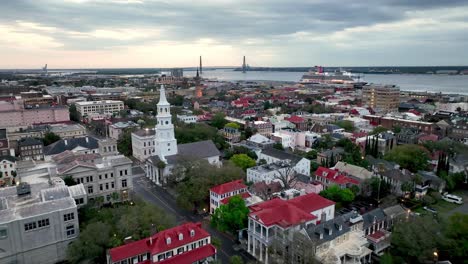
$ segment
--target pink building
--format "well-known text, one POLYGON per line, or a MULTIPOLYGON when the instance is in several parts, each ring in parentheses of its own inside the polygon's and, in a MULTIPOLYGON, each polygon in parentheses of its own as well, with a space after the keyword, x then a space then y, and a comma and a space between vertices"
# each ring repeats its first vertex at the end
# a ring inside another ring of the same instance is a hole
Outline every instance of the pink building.
POLYGON ((68 107, 64 106, 43 106, 29 109, 25 109, 21 107, 17 108, 17 105, 13 104, 10 105, 6 104, 0 104, 0 127, 8 128, 10 130, 15 130, 16 127, 27 127, 36 124, 58 123, 70 121, 69 116, 69 111, 68 107))

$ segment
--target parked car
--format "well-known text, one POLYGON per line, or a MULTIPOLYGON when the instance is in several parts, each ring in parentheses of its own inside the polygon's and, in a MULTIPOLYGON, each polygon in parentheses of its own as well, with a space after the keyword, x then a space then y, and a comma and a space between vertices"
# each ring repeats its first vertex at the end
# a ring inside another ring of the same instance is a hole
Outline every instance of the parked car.
POLYGON ((434 214, 438 213, 436 212, 438 211, 431 207, 424 206, 423 209, 434 214))
POLYGON ((463 204, 463 201, 461 197, 455 195, 449 194, 444 194, 444 196, 442 197, 445 201, 458 204, 463 204))

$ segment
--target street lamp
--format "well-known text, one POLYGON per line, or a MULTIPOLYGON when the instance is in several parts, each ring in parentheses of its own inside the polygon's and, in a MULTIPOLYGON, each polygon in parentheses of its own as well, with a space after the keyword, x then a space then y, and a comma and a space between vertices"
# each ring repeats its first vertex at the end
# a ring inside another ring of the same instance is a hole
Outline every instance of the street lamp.
POLYGON ((433 253, 434 259, 434 263, 438 263, 438 252, 435 250, 433 253))

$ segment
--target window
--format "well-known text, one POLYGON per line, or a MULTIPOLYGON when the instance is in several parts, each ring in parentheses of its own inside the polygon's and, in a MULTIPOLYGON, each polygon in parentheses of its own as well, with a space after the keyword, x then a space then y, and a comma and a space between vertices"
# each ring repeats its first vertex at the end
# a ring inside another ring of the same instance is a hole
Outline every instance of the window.
POLYGON ((101 175, 98 176, 100 181, 102 179, 102 175, 101 175))
POLYGON ((49 219, 43 219, 38 221, 38 225, 39 229, 41 227, 45 227, 50 225, 49 219))
POLYGON ((24 228, 26 232, 27 231, 32 230, 37 228, 36 223, 37 222, 32 222, 24 224, 24 228))
POLYGON ((124 188, 127 187, 127 180, 125 179, 123 179, 121 183, 122 183, 122 187, 124 188))
POLYGON ((70 225, 66 227, 66 233, 67 237, 74 236, 75 234, 75 230, 74 225, 70 225))
POLYGON ((180 254, 184 252, 184 248, 182 247, 177 249, 177 254, 180 254))
POLYGON ((111 187, 112 189, 115 188, 114 182, 111 182, 111 187))
POLYGON ((123 171, 125 172, 125 175, 128 175, 128 170, 123 171))
POLYGON ((190 236, 193 237, 195 236, 195 231, 194 230, 190 230, 190 236))
POLYGON ((167 238, 166 239, 166 244, 169 245, 171 244, 171 238, 169 237, 167 238))
POLYGON ((77 205, 84 204, 84 198, 77 198, 79 199, 75 199, 75 202, 77 205))
POLYGON ((110 177, 112 178, 113 177, 113 173, 110 173, 110 177))
POLYGON ((7 238, 8 234, 7 235, 7 230, 5 229, 0 229, 0 239, 2 239, 7 238))
POLYGON ((179 235, 179 240, 183 240, 183 234, 181 232, 179 235))
POLYGON ((123 171, 118 172, 120 173, 120 176, 123 176, 123 171))
POLYGON ((109 178, 108 177, 107 172, 105 175, 105 179, 109 178))
POLYGON ((64 215, 64 219, 65 223, 67 221, 74 220, 74 213, 69 213, 64 215))
POLYGON ((103 185, 101 184, 98 186, 100 187, 100 191, 104 190, 103 189, 103 185))

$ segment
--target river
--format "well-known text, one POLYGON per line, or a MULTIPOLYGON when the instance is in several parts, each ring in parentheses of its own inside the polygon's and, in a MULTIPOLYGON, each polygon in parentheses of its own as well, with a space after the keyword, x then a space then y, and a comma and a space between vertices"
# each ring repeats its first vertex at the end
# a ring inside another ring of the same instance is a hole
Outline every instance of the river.
MULTIPOLYGON (((369 83, 392 84, 399 86, 401 90, 412 91, 417 91, 440 92, 447 93, 468 94, 468 75, 441 75, 419 74, 367 74, 362 77, 361 80, 369 83)), ((221 69, 217 70, 209 70, 203 72, 203 77, 206 78, 228 81, 276 81, 295 82, 299 81, 304 73, 298 72, 278 72, 256 71, 251 71, 244 73, 228 69, 221 69)), ((184 71, 184 76, 194 76, 196 72, 192 71, 184 71)))

